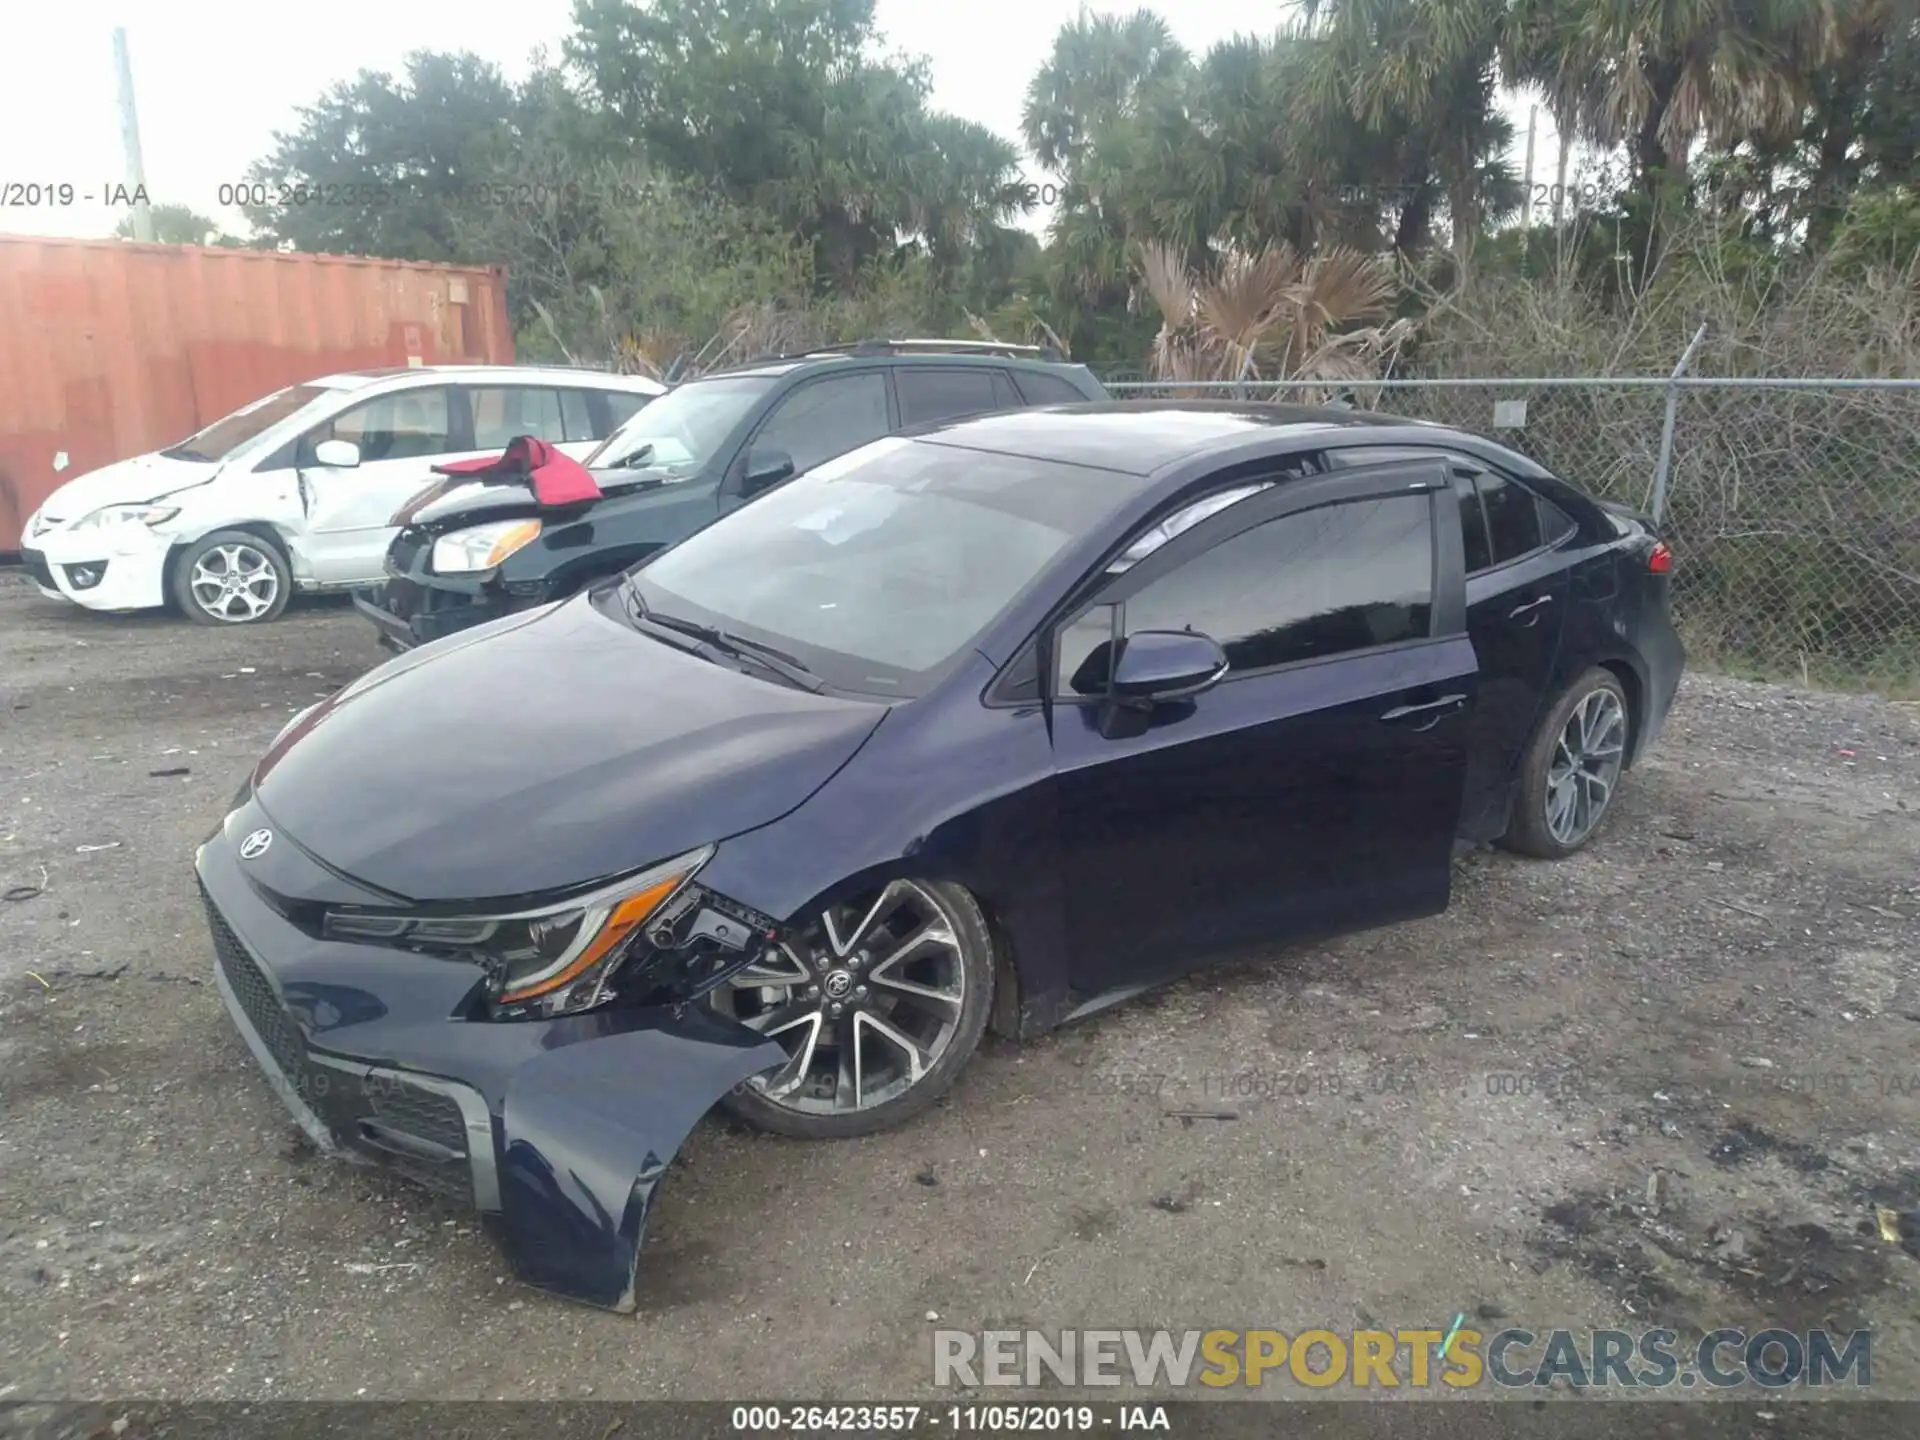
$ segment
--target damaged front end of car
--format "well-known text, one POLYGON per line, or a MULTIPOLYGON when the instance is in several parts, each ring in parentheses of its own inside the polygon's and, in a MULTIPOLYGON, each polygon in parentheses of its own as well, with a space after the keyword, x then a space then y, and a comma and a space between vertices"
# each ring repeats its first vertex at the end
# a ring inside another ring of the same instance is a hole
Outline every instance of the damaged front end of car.
POLYGON ((781 935, 775 921, 698 884, 711 845, 585 893, 492 914, 453 914, 447 906, 410 907, 331 870, 277 831, 255 799, 244 800, 195 858, 216 952, 216 982, 234 1022, 306 1135, 327 1153, 382 1165, 476 1208, 521 1281, 592 1306, 631 1312, 648 1215, 672 1158, 702 1116, 733 1087, 786 1061, 781 1046, 701 1003, 713 988, 756 961, 781 935))

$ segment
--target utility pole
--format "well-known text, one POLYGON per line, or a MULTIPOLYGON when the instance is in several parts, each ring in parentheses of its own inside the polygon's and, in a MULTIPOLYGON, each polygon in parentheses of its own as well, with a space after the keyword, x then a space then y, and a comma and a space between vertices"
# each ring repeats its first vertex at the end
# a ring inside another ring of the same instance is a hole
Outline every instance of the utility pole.
POLYGON ((118 91, 122 138, 127 172, 127 185, 134 198, 133 221, 134 239, 151 243, 155 238, 151 212, 145 196, 145 177, 139 134, 129 51, 124 27, 117 27, 112 34, 118 81, 118 91))
POLYGON ((1531 225, 1532 196, 1534 184, 1538 104, 1530 106, 1525 156, 1523 206, 1523 232, 1530 231, 1531 225))

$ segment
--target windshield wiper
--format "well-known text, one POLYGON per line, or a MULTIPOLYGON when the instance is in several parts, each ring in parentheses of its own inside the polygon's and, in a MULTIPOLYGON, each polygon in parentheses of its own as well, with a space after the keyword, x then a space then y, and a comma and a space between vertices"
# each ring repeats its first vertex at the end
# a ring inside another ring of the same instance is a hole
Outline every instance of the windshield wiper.
POLYGON ((796 658, 776 648, 713 626, 681 617, 661 614, 647 606, 630 585, 627 592, 637 620, 690 637, 734 658, 750 660, 800 688, 816 693, 824 689, 825 682, 796 658))
POLYGON ((640 446, 620 459, 597 468, 616 469, 630 469, 639 467, 651 458, 655 451, 655 446, 651 441, 640 446))

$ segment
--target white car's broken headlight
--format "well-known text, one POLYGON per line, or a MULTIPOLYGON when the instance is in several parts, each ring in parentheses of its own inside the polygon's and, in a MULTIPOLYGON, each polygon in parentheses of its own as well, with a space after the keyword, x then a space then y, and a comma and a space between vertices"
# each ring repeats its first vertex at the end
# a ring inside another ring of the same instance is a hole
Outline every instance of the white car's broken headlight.
POLYGON ((180 513, 178 508, 144 504, 107 506, 93 511, 73 523, 72 530, 102 529, 127 524, 143 523, 154 527, 171 519, 180 513))

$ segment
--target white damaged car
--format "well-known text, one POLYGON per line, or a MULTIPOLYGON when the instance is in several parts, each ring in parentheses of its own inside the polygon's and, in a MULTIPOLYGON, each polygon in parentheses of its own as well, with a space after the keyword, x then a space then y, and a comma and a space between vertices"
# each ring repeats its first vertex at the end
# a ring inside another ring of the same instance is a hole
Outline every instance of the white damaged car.
POLYGON ((382 580, 394 513, 435 478, 432 466, 501 452, 515 436, 532 434, 580 460, 665 387, 643 377, 562 368, 453 366, 351 371, 288 387, 247 405, 173 446, 97 469, 62 484, 25 522, 21 558, 42 593, 100 611, 131 611, 172 604, 200 623, 241 625, 279 616, 294 591, 344 590, 382 580))

